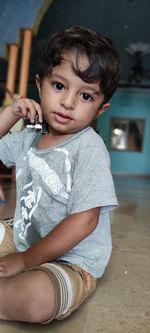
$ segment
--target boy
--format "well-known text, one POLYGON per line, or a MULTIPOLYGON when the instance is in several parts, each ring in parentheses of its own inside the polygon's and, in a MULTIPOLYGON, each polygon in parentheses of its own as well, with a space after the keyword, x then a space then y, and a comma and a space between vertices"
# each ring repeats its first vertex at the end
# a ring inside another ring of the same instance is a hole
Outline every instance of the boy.
MULTIPOLYGON (((118 58, 109 40, 101 35, 82 27, 72 27, 50 37, 44 49, 40 59, 39 70, 36 81, 41 101, 40 105, 34 101, 26 98, 20 98, 11 106, 4 109, 0 116, 0 158, 7 166, 16 165, 16 175, 17 195, 16 208, 13 225, 13 236, 16 252, 0 258, 0 319, 9 320, 46 323, 55 318, 60 320, 69 316, 94 290, 96 286, 96 279, 102 276, 111 254, 111 244, 109 212, 111 206, 116 206, 117 202, 109 166, 109 159, 107 151, 102 140, 89 125, 95 119, 109 107, 108 101, 117 87, 119 72, 118 58), (47 133, 43 134, 32 129, 25 129, 17 133, 5 135, 11 127, 21 117, 28 119, 34 123, 38 117, 39 122, 47 122, 47 133)), ((0 248, 4 250, 5 236, 0 248)))

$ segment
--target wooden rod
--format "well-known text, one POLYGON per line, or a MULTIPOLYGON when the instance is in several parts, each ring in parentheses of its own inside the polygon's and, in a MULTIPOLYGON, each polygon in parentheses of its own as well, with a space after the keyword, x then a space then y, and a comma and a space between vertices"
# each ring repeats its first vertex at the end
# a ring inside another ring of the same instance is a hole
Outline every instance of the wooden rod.
POLYGON ((19 96, 26 97, 27 93, 28 78, 29 72, 30 54, 31 50, 32 34, 32 30, 30 29, 24 29, 22 30, 23 36, 23 45, 21 61, 21 67, 19 83, 19 93, 18 91, 19 96))
POLYGON ((18 53, 19 46, 16 44, 8 44, 7 46, 9 55, 8 58, 8 67, 7 74, 6 85, 6 89, 9 89, 7 90, 5 96, 5 101, 8 100, 12 99, 11 98, 10 93, 11 93, 12 94, 14 93, 15 87, 16 71, 17 67, 18 53), (11 92, 9 93, 8 91, 10 91, 11 92))

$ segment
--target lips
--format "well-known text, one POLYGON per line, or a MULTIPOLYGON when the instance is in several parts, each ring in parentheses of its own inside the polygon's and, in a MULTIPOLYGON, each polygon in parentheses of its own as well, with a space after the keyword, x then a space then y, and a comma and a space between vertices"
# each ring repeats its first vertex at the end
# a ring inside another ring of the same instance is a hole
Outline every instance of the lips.
POLYGON ((54 117, 56 121, 62 124, 68 124, 72 119, 72 118, 65 114, 61 113, 54 113, 54 117))

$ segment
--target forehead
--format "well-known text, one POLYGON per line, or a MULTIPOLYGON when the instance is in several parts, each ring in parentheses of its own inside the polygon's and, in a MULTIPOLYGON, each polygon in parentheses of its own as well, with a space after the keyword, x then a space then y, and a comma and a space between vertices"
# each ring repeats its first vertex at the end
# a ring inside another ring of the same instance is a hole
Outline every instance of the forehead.
POLYGON ((70 63, 75 68, 79 69, 81 72, 87 69, 89 65, 89 60, 86 54, 79 52, 75 50, 71 50, 73 51, 64 51, 61 56, 62 61, 64 61, 70 63))
POLYGON ((61 63, 53 67, 51 75, 55 75, 61 79, 67 80, 71 79, 70 78, 74 80, 74 83, 77 83, 78 85, 79 86, 84 84, 84 88, 91 89, 92 89, 94 93, 100 96, 102 96, 103 95, 101 89, 100 83, 99 80, 95 80, 91 81, 86 80, 84 75, 81 74, 87 71, 90 65, 90 63, 87 55, 83 53, 77 51, 71 50, 66 50, 68 51, 64 51, 61 55, 61 63))

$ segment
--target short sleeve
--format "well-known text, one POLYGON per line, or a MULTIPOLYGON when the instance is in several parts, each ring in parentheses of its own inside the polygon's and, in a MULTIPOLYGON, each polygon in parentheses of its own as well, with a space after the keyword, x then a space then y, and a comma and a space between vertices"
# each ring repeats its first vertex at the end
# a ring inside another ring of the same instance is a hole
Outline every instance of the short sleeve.
POLYGON ((14 163, 14 158, 13 154, 14 150, 14 134, 9 133, 6 135, 1 139, 0 140, 0 159, 4 164, 8 166, 8 167, 13 165, 14 163))
POLYGON ((74 171, 72 184, 72 188, 69 196, 68 203, 68 214, 76 213, 88 210, 96 207, 117 206, 117 200, 114 187, 112 176, 110 170, 110 163, 109 156, 107 150, 102 147, 96 147, 89 147, 81 151, 79 159, 74 171))
POLYGON ((30 134, 27 133, 27 129, 25 129, 18 132, 9 133, 5 135, 1 140, 0 138, 0 159, 5 165, 9 167, 15 164, 16 164, 16 160, 22 156, 22 154, 27 144, 30 137, 30 134))

